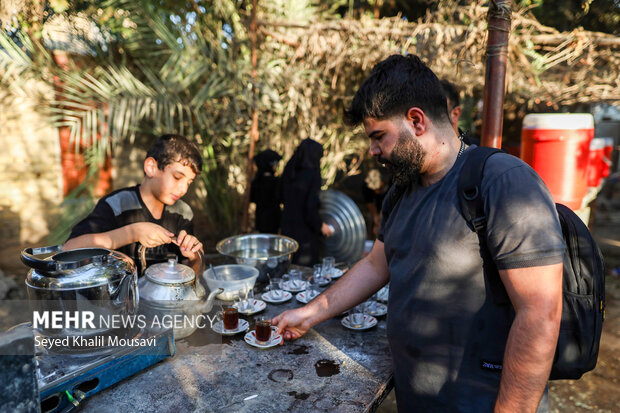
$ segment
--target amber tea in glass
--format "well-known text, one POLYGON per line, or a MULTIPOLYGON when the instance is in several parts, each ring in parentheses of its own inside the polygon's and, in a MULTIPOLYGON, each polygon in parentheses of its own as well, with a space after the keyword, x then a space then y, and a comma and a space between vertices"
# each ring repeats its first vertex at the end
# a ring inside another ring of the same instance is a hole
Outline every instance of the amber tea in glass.
POLYGON ((232 330, 238 328, 239 316, 237 308, 226 308, 223 312, 222 316, 224 328, 228 330, 232 330))
POLYGON ((261 343, 265 343, 269 341, 271 337, 272 328, 271 327, 271 320, 257 320, 255 327, 255 331, 256 341, 261 343))

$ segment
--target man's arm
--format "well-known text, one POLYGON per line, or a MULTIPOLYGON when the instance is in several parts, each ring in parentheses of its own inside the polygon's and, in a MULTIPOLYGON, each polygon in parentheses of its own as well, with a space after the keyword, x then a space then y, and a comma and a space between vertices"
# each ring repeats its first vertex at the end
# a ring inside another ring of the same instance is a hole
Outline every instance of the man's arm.
POLYGON ((389 281, 389 271, 385 255, 383 242, 376 240, 374 246, 369 255, 361 260, 332 286, 304 307, 286 311, 273 319, 273 324, 277 325, 285 339, 295 339, 300 337, 316 324, 335 316, 365 300, 389 281))
POLYGON ((511 327, 505 351, 499 392, 495 407, 495 412, 535 412, 548 380, 556 348, 562 312, 562 263, 552 265, 518 269, 500 270, 500 276, 515 309, 516 315, 511 327))
POLYGON ((159 225, 147 222, 142 222, 127 225, 110 231, 96 233, 84 234, 68 240, 63 246, 63 250, 91 247, 101 247, 111 249, 116 249, 134 242, 139 242, 146 247, 150 248, 158 246, 172 241, 173 234, 159 225))

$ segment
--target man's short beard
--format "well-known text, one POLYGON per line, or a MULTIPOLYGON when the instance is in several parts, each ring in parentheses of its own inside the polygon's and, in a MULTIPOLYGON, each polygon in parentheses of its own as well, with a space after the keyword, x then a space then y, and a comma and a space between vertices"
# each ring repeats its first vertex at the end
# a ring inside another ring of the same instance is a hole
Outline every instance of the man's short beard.
POLYGON ((399 136, 398 141, 391 153, 389 161, 390 168, 392 172, 395 185, 402 187, 406 187, 415 182, 418 182, 420 178, 420 171, 424 163, 425 157, 425 153, 423 147, 408 130, 401 128, 399 131, 399 136))

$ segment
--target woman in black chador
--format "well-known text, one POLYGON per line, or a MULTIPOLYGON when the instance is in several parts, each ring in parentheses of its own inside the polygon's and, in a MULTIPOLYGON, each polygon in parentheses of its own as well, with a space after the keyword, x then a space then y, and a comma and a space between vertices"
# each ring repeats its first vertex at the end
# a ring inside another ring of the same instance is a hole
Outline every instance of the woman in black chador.
POLYGON ((270 233, 277 234, 280 227, 281 213, 280 202, 281 204, 281 187, 280 178, 275 176, 275 171, 277 164, 282 158, 278 153, 272 150, 265 150, 256 155, 253 159, 257 167, 257 171, 251 184, 250 197, 250 201, 256 203, 255 224, 255 228, 262 233, 270 233))
POLYGON ((332 232, 329 226, 322 222, 319 213, 319 194, 321 185, 320 160, 323 155, 323 146, 309 137, 301 142, 288 162, 282 175, 284 208, 282 218, 282 234, 296 240, 299 244, 299 249, 293 257, 293 263, 300 265, 309 266, 319 262, 319 235, 331 236, 332 232))

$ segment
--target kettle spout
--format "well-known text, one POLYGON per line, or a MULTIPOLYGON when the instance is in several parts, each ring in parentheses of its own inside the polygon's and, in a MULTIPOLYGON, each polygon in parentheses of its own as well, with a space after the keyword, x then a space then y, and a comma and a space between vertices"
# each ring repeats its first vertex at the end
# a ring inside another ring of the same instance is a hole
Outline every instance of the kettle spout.
POLYGON ((210 311, 211 311, 216 294, 217 295, 225 291, 224 290, 223 288, 218 288, 210 293, 207 298, 205 302, 200 305, 200 313, 206 313, 210 311))

